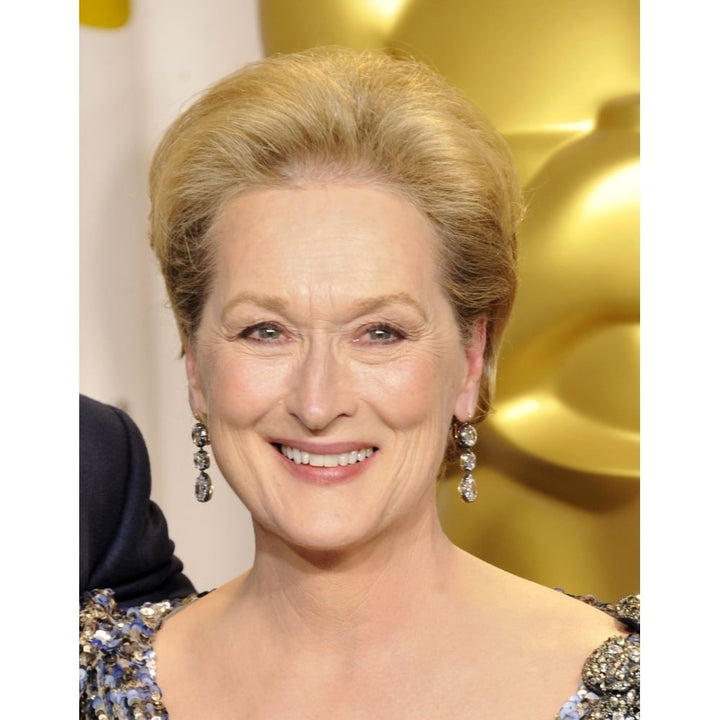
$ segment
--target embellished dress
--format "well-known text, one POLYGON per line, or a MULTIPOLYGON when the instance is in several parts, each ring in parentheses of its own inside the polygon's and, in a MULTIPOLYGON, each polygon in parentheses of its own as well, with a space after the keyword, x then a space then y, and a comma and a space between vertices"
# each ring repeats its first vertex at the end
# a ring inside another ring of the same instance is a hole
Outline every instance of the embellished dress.
MULTIPOLYGON (((160 689, 155 681, 155 656, 151 641, 163 622, 172 613, 196 600, 199 595, 191 595, 185 598, 152 603, 125 610, 118 609, 111 590, 101 590, 87 595, 80 611, 80 718, 98 720, 168 720, 160 689)), ((640 695, 639 690, 639 596, 630 596, 613 605, 600 603, 591 595, 577 598, 598 607, 626 625, 629 634, 611 637, 589 656, 582 669, 582 680, 577 690, 556 714, 553 720, 639 720, 640 695)))

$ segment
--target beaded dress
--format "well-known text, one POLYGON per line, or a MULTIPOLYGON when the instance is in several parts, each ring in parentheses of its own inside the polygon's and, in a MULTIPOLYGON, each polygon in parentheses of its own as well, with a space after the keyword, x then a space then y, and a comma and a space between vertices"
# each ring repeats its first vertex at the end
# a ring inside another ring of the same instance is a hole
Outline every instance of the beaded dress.
MULTIPOLYGON (((124 610, 118 608, 110 590, 100 590, 86 595, 80 611, 80 718, 98 720, 168 720, 168 714, 162 702, 161 691, 155 681, 155 657, 152 645, 153 637, 169 614, 195 601, 198 595, 152 603, 124 610)), ((558 712, 552 720, 639 720, 639 596, 630 596, 613 605, 598 602, 591 596, 584 596, 577 599, 597 606, 627 626, 629 634, 610 637, 585 662, 579 687, 558 712)))

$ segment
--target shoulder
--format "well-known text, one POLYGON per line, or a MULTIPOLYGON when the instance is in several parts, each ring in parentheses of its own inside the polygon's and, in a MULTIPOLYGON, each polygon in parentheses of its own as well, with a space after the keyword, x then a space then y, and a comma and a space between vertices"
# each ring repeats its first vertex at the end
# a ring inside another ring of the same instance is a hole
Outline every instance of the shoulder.
POLYGON ((95 588, 112 587, 115 592, 115 599, 126 607, 148 601, 156 601, 171 597, 181 597, 195 590, 183 571, 182 563, 174 554, 174 544, 169 536, 166 519, 158 505, 151 500, 151 470, 146 445, 138 427, 130 417, 120 409, 80 395, 79 436, 80 564, 79 573, 80 594, 95 588))
POLYGON ((601 603, 590 595, 576 598, 603 611, 619 622, 625 631, 607 638, 585 661, 582 671, 582 681, 576 694, 571 697, 557 716, 557 720, 577 720, 581 718, 610 718, 621 717, 627 720, 639 719, 640 699, 640 598, 636 594, 624 598, 615 604, 601 603))
POLYGON ((79 399, 79 429, 81 474, 91 483, 99 477, 104 482, 114 480, 124 485, 128 467, 133 452, 144 454, 146 450, 142 435, 133 420, 123 410, 80 394, 79 399))
POLYGON ((85 595, 80 610, 80 717, 101 716, 100 710, 119 706, 126 710, 129 717, 166 717, 155 680, 154 655, 152 640, 164 620, 176 610, 194 601, 197 596, 193 594, 184 598, 151 603, 122 610, 118 607, 111 590, 99 590, 85 595))
POLYGON ((117 581, 103 567, 114 543, 122 532, 130 508, 137 517, 144 517, 150 493, 150 470, 146 447, 137 426, 123 411, 80 394, 79 411, 79 470, 81 591, 96 587, 115 586, 117 581))

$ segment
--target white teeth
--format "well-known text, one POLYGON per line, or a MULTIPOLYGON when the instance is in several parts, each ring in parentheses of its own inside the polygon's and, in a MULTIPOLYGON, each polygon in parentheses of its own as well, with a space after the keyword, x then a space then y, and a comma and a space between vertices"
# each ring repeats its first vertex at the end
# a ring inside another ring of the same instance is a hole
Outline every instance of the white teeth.
POLYGON ((317 467, 331 467, 351 465, 357 462, 361 462, 372 455, 374 451, 372 447, 364 448, 347 453, 335 454, 318 454, 310 453, 285 445, 281 445, 281 451, 283 455, 297 464, 309 465, 317 467))

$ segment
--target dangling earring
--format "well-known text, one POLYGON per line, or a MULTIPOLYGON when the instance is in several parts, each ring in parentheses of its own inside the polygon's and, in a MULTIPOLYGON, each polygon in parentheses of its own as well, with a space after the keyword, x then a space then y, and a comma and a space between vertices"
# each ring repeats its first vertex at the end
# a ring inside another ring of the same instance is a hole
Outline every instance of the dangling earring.
POLYGON ((475 481, 471 473, 476 466, 476 456, 470 449, 477 443, 477 432, 474 426, 467 422, 461 423, 455 420, 454 425, 454 437, 461 452, 459 460, 463 476, 458 488, 459 493, 464 501, 469 503, 475 501, 477 497, 477 491, 475 481))
POLYGON ((200 449, 193 456, 194 465, 200 472, 196 480, 195 487, 195 496, 198 502, 206 502, 211 499, 213 492, 212 480, 205 471, 210 465, 210 458, 208 453, 204 450, 204 446, 210 444, 207 428, 202 422, 197 422, 192 429, 192 441, 200 449))

